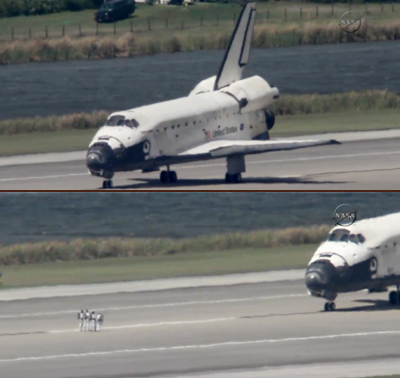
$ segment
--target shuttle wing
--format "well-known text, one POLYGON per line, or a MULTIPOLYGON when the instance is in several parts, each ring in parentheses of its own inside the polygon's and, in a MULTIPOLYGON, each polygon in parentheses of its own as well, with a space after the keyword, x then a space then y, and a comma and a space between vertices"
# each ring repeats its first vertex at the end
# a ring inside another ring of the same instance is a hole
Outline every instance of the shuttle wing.
POLYGON ((237 23, 218 73, 214 86, 214 90, 218 90, 235 82, 242 78, 242 73, 249 60, 252 38, 256 16, 256 1, 250 1, 244 6, 238 19, 237 23))
POLYGON ((292 141, 288 140, 250 141, 241 141, 229 140, 223 141, 213 141, 192 149, 180 154, 180 156, 191 155, 201 155, 205 154, 212 158, 218 158, 227 157, 233 155, 244 155, 261 153, 277 151, 288 150, 333 144, 339 144, 339 142, 332 140, 296 140, 292 141))
POLYGON ((304 148, 335 144, 340 144, 340 142, 333 140, 279 140, 257 141, 218 140, 220 141, 212 141, 186 151, 174 156, 161 156, 155 160, 166 160, 173 164, 203 160, 229 157, 235 155, 246 155, 297 149, 304 148))

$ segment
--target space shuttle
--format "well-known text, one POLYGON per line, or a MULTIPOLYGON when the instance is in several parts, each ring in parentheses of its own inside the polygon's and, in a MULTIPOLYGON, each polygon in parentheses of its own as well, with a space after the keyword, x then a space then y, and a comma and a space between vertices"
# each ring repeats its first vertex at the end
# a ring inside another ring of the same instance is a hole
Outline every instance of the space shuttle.
POLYGON ((313 296, 326 299, 324 311, 335 311, 335 300, 338 294, 366 289, 370 292, 388 292, 388 287, 395 286, 397 290, 389 291, 389 303, 397 306, 400 302, 400 212, 378 217, 362 220, 345 227, 339 225, 332 228, 326 240, 317 248, 308 265, 305 276, 305 283, 309 292, 313 296))
POLYGON ((163 167, 167 167, 160 172, 160 182, 165 183, 177 183, 177 173, 169 168, 173 165, 211 159, 225 158, 227 162, 227 171, 225 177, 226 183, 237 183, 242 181, 242 173, 246 171, 245 162, 245 155, 334 144, 339 144, 333 140, 270 140, 269 134, 275 123, 275 116, 271 109, 272 104, 279 98, 279 89, 257 76, 243 79, 242 74, 249 61, 253 32, 256 19, 256 1, 251 1, 244 5, 235 27, 221 65, 216 75, 200 82, 187 97, 112 113, 98 131, 90 143, 85 160, 89 174, 103 179, 103 188, 113 188, 112 179, 115 173, 138 170, 144 173, 158 171, 163 167))

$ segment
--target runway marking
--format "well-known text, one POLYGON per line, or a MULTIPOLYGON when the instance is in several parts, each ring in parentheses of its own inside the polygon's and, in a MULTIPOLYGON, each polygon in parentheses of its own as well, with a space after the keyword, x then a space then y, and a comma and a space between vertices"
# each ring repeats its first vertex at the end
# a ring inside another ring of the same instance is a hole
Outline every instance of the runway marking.
POLYGON ((234 341, 210 344, 190 345, 163 347, 118 350, 78 353, 64 354, 43 356, 21 357, 6 359, 0 359, 0 363, 30 361, 35 361, 55 359, 66 358, 76 358, 92 356, 100 356, 118 354, 128 354, 167 351, 178 351, 202 349, 222 347, 238 346, 242 346, 258 344, 268 344, 303 341, 322 340, 336 338, 345 338, 370 336, 389 335, 399 335, 400 331, 390 330, 392 331, 382 331, 358 333, 339 334, 316 336, 312 336, 291 338, 275 339, 268 339, 244 341, 234 341))
MULTIPOLYGON (((131 325, 117 326, 103 327, 104 330, 114 330, 134 328, 138 328, 149 327, 182 325, 198 324, 218 322, 229 321, 238 319, 234 317, 230 317, 226 318, 208 319, 204 320, 182 321, 169 322, 151 323, 137 324, 131 325)), ((45 333, 58 334, 63 333, 80 332, 79 329, 71 329, 69 330, 61 330, 49 331, 45 333)))
POLYGON ((89 174, 87 173, 83 173, 79 174, 77 173, 75 174, 60 175, 46 176, 30 177, 12 178, 4 179, 0 179, 0 182, 15 181, 32 180, 41 179, 60 178, 68 177, 85 176, 89 176, 89 174))
MULTIPOLYGON (((395 151, 391 152, 380 152, 372 153, 358 154, 336 155, 321 156, 315 157, 302 158, 280 159, 271 160, 253 161, 246 162, 246 164, 250 164, 273 163, 287 162, 306 161, 332 159, 343 158, 360 157, 380 155, 385 155, 400 154, 400 151, 395 151)), ((181 166, 180 169, 206 168, 216 166, 226 166, 226 163, 222 163, 220 164, 209 164, 189 166, 181 166)))
MULTIPOLYGON (((271 160, 251 161, 246 162, 247 165, 255 164, 276 163, 287 162, 308 161, 330 159, 336 159, 360 157, 373 156, 382 156, 389 155, 400 154, 400 151, 393 151, 391 152, 381 152, 371 153, 357 154, 337 155, 333 155, 313 157, 304 158, 282 159, 271 160)), ((75 173, 77 174, 59 175, 48 176, 30 177, 12 178, 4 179, 0 179, 0 182, 21 181, 43 179, 62 178, 66 177, 83 176, 91 176, 87 173, 75 173)), ((178 169, 188 169, 205 168, 221 166, 225 167, 227 163, 218 163, 216 164, 211 164, 195 165, 187 166, 183 165, 178 169)), ((52 164, 50 162, 46 164, 52 164)), ((288 177, 287 175, 282 177, 288 177)))
MULTIPOLYGON (((94 308, 93 311, 115 311, 137 309, 168 307, 187 306, 194 305, 213 304, 226 303, 245 302, 261 300, 269 300, 285 298, 296 297, 301 297, 310 296, 307 294, 290 294, 286 295, 282 295, 259 297, 241 298, 231 299, 227 299, 203 301, 180 302, 160 304, 138 305, 116 307, 102 308, 94 308)), ((28 317, 47 316, 67 314, 74 313, 78 314, 79 310, 75 309, 76 310, 69 310, 53 312, 46 312, 30 313, 7 315, 0 315, 0 319, 4 319, 11 318, 11 319, 28 317)))

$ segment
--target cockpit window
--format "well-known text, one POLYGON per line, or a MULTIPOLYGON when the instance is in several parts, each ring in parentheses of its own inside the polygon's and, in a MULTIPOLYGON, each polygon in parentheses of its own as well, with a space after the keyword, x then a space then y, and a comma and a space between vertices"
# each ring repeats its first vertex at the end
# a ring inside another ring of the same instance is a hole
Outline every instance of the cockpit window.
POLYGON ((343 237, 348 237, 349 231, 345 229, 337 229, 329 235, 328 240, 331 241, 346 241, 347 239, 346 240, 342 240, 343 237))
POLYGON ((109 126, 120 126, 124 125, 124 123, 125 117, 120 115, 115 115, 117 116, 113 116, 108 119, 106 125, 109 126))
POLYGON ((357 234, 358 238, 360 242, 360 243, 364 243, 366 239, 365 238, 362 234, 357 234))
POLYGON ((107 120, 106 126, 126 126, 131 128, 135 128, 139 127, 139 123, 134 119, 126 119, 125 116, 120 115, 116 115, 111 117, 107 120))
POLYGON ((132 128, 136 128, 140 125, 139 124, 135 119, 126 119, 125 122, 125 126, 132 128))
POLYGON ((366 239, 360 234, 350 234, 349 230, 343 229, 337 229, 329 235, 327 240, 330 241, 348 242, 352 242, 357 244, 362 243, 364 243, 366 239))
POLYGON ((348 240, 351 242, 358 244, 359 241, 357 235, 353 234, 350 235, 348 240))

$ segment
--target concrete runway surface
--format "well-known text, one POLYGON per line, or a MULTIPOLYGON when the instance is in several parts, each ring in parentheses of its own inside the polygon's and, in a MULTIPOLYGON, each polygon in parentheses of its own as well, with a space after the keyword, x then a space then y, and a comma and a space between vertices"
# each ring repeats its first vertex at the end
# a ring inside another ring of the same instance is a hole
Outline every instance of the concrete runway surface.
POLYGON ((0 360, 0 376, 20 378, 119 377, 242 377, 356 377, 399 373, 400 349, 399 310, 388 306, 387 293, 369 294, 362 292, 340 295, 336 302, 338 311, 330 313, 322 312, 323 300, 307 296, 303 281, 291 281, 199 288, 167 290, 155 292, 127 293, 29 300, 1 303, 0 360), (105 319, 104 331, 98 332, 78 332, 77 311, 85 308, 102 311, 105 319))
MULTIPOLYGON (((225 159, 221 159, 173 166, 172 168, 177 171, 179 182, 173 185, 167 185, 159 183, 159 172, 143 174, 140 171, 116 174, 113 179, 115 190, 210 190, 214 191, 223 190, 379 190, 396 190, 400 188, 399 137, 390 139, 356 141, 341 144, 274 153, 246 156, 246 171, 243 175, 243 184, 226 184, 224 180, 226 169, 225 159)), ((38 164, 0 165, 0 185, 2 190, 95 190, 101 188, 102 180, 88 174, 84 160, 75 161, 43 162, 38 164)))

